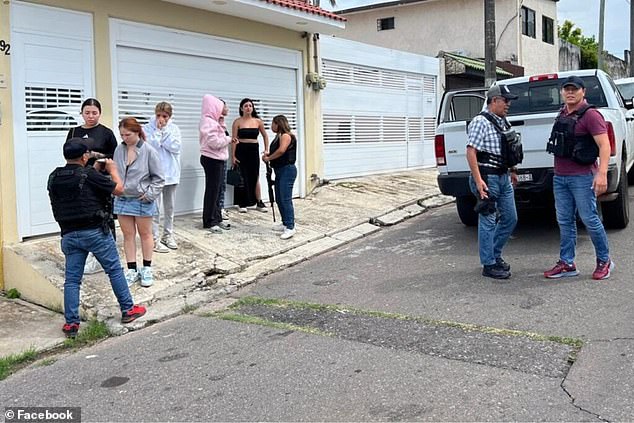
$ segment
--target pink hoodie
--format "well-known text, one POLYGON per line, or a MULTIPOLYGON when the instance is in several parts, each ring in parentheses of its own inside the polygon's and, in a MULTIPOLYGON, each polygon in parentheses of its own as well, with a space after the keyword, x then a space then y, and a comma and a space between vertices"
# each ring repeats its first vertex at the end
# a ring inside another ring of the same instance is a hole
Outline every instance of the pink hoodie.
POLYGON ((203 96, 202 109, 202 114, 199 126, 199 142, 201 155, 214 159, 223 161, 228 159, 228 150, 227 146, 231 143, 231 137, 225 134, 225 127, 219 121, 222 115, 222 111, 224 106, 223 102, 214 96, 208 94, 203 96))

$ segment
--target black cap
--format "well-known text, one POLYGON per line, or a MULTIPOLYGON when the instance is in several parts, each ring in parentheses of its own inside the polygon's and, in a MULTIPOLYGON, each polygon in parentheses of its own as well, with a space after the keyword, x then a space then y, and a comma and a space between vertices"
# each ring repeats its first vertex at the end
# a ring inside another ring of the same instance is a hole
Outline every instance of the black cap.
POLYGON ((80 157, 85 153, 92 150, 95 141, 91 138, 83 138, 75 137, 67 140, 63 146, 63 154, 65 159, 70 160, 76 159, 80 157))
POLYGON ((572 85, 579 89, 584 89, 585 85, 583 81, 580 77, 572 75, 573 76, 569 76, 562 81, 561 87, 563 88, 568 85, 572 85))
POLYGON ((487 93, 487 98, 502 97, 510 100, 514 100, 518 99, 518 96, 510 92, 510 91, 506 85, 497 84, 492 86, 487 93))

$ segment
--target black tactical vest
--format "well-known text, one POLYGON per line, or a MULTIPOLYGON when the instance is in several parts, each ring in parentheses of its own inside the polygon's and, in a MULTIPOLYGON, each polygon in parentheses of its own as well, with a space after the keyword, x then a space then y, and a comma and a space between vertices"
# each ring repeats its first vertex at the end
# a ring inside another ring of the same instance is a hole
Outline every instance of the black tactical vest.
POLYGON ((71 169, 64 167, 56 168, 49 176, 47 188, 49 193, 54 218, 62 227, 74 224, 85 226, 92 224, 101 225, 108 215, 105 211, 106 203, 111 198, 100 196, 87 183, 89 168, 78 166, 77 168, 71 169))
POLYGON ((497 155, 492 153, 482 151, 478 151, 476 156, 479 163, 492 165, 496 168, 505 170, 523 162, 523 148, 520 134, 514 131, 513 127, 506 129, 500 126, 496 119, 488 111, 484 111, 478 114, 487 119, 494 127, 500 135, 500 145, 501 155, 497 155))
POLYGON ((575 135, 575 128, 578 121, 588 109, 596 107, 592 105, 585 105, 576 111, 566 116, 563 116, 563 109, 558 115, 555 122, 549 139, 547 145, 547 152, 559 157, 568 158, 579 164, 586 165, 594 163, 599 155, 599 148, 591 134, 579 135, 575 135))

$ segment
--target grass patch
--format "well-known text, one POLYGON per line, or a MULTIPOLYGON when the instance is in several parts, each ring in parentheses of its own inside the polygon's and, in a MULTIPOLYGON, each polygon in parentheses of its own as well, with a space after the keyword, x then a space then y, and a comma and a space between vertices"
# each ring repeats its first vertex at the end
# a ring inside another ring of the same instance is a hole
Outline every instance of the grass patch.
POLYGON ((6 296, 9 299, 18 299, 21 297, 21 293, 15 288, 12 288, 7 291, 6 296))
POLYGON ((296 301, 277 299, 270 299, 258 297, 243 297, 228 308, 235 310, 243 306, 257 305, 278 308, 307 309, 324 312, 332 312, 388 319, 414 321, 430 325, 456 328, 465 331, 479 332, 496 335, 507 336, 516 336, 525 337, 537 341, 547 341, 567 345, 579 349, 583 346, 583 341, 576 338, 544 335, 526 331, 496 328, 464 323, 440 320, 435 320, 417 316, 411 316, 397 313, 363 310, 345 306, 328 305, 296 301))
POLYGON ((11 374, 18 369, 31 362, 35 361, 38 355, 37 351, 33 347, 21 353, 15 354, 0 358, 0 380, 4 380, 11 374))
POLYGON ((93 343, 99 340, 109 337, 111 334, 105 323, 95 320, 90 320, 87 324, 82 326, 77 337, 73 339, 69 338, 64 341, 64 347, 73 348, 93 343))
POLYGON ((57 360, 54 358, 45 358, 45 359, 40 360, 38 364, 43 367, 46 366, 48 366, 54 364, 57 360))
POLYGON ((222 312, 211 314, 215 317, 225 320, 248 324, 253 324, 270 327, 275 329, 296 331, 313 334, 313 335, 328 336, 333 336, 333 334, 309 327, 293 325, 292 324, 276 322, 258 317, 232 313, 222 312))
POLYGON ((182 307, 181 311, 186 314, 186 313, 190 313, 198 309, 198 306, 193 305, 189 304, 187 304, 182 307))

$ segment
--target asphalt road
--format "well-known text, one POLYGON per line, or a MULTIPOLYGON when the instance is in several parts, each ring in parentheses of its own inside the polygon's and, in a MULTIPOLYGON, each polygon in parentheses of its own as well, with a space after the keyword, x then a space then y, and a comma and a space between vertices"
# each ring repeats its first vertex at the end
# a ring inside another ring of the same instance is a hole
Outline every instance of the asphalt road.
POLYGON ((610 280, 598 282, 589 278, 595 263, 590 239, 580 230, 577 264, 583 275, 563 281, 543 280, 541 272, 555 263, 558 253, 558 229, 537 216, 523 221, 504 254, 514 274, 507 284, 480 277, 475 229, 461 226, 452 206, 433 211, 261 280, 237 296, 255 297, 220 315, 186 315, 57 359, 51 366, 36 365, 0 382, 0 404, 7 406, 81 406, 83 421, 615 421, 634 420, 634 321, 631 252, 634 248, 633 227, 609 233, 612 256, 618 266, 610 280), (580 348, 573 345, 575 339, 584 342, 580 348))

